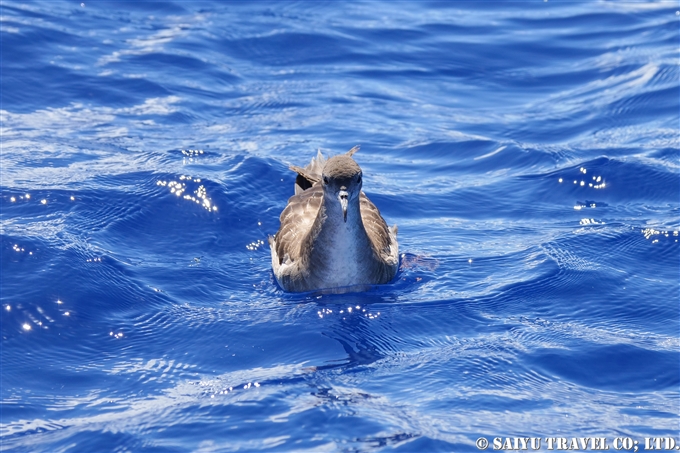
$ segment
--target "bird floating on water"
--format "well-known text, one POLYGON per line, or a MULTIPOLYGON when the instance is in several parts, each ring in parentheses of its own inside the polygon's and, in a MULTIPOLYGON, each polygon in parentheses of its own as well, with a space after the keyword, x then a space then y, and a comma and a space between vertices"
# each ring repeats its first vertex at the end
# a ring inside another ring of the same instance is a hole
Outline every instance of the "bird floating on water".
POLYGON ((280 286, 287 292, 302 292, 320 290, 337 293, 366 290, 372 285, 387 283, 393 279, 397 271, 399 261, 397 237, 397 226, 388 227, 377 208, 362 191, 362 170, 351 156, 360 148, 356 146, 346 153, 326 159, 320 151, 305 168, 291 165, 290 169, 296 172, 295 193, 289 200, 280 217, 280 227, 276 235, 269 237, 273 271, 280 286))

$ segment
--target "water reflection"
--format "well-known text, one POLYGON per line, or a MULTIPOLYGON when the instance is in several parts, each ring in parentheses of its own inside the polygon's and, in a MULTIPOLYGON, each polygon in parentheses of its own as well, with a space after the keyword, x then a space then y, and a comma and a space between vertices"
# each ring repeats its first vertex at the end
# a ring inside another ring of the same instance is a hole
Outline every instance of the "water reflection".
POLYGON ((201 184, 201 179, 186 175, 180 175, 178 182, 173 180, 168 181, 162 180, 157 180, 156 185, 168 188, 171 194, 200 205, 208 211, 218 211, 217 207, 208 196, 205 186, 201 184), (187 190, 189 184, 189 190, 194 187, 198 187, 192 191, 193 195, 183 193, 187 190))

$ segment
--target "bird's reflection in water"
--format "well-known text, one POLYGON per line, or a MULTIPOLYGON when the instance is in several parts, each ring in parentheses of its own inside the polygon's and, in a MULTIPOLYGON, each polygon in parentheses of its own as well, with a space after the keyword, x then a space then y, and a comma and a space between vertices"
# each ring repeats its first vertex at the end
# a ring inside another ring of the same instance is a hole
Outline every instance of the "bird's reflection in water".
POLYGON ((320 317, 333 319, 320 334, 339 342, 346 354, 345 358, 327 361, 325 364, 312 367, 315 371, 332 370, 338 369, 344 372, 357 372, 383 358, 396 348, 393 344, 395 339, 379 307, 390 301, 381 295, 366 293, 327 296, 323 303, 318 303, 318 312, 320 317))
POLYGON ((305 379, 310 399, 308 404, 323 414, 323 420, 331 420, 334 425, 342 425, 352 434, 343 445, 346 451, 363 451, 408 443, 422 436, 420 430, 413 430, 409 423, 412 416, 400 403, 387 396, 380 384, 377 376, 382 375, 381 362, 396 353, 399 340, 388 319, 380 310, 386 308, 384 298, 363 293, 342 299, 343 303, 319 305, 319 311, 327 313, 332 310, 333 321, 320 333, 338 342, 344 350, 345 357, 328 361, 321 365, 307 368, 305 379), (371 413, 375 420, 380 419, 379 425, 361 423, 366 417, 371 413))

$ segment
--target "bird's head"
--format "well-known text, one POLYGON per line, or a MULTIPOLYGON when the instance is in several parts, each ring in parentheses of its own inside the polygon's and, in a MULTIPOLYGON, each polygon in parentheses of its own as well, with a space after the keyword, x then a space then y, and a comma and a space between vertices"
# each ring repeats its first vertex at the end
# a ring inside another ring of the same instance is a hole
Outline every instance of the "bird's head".
POLYGON ((321 182, 323 186, 325 200, 331 203, 339 203, 343 213, 343 217, 345 222, 347 221, 347 213, 349 204, 358 199, 362 186, 362 171, 358 164, 349 155, 339 155, 331 158, 327 161, 323 169, 321 182))

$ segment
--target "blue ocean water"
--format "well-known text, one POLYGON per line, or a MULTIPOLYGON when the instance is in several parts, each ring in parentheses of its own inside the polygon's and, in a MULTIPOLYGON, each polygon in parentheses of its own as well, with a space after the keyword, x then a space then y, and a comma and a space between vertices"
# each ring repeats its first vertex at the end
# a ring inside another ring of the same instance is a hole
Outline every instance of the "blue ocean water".
POLYGON ((680 250, 680 73, 678 64, 679 2, 121 2, 1 2, 1 330, 1 447, 8 451, 92 452, 99 451, 476 451, 475 439, 502 436, 573 437, 633 438, 680 435, 680 250), (287 294, 275 286, 266 237, 278 230, 278 217, 293 189, 294 176, 287 165, 305 165, 318 149, 332 156, 360 144, 356 159, 364 171, 364 189, 389 223, 399 225, 401 268, 394 282, 363 293, 339 295, 287 294))

